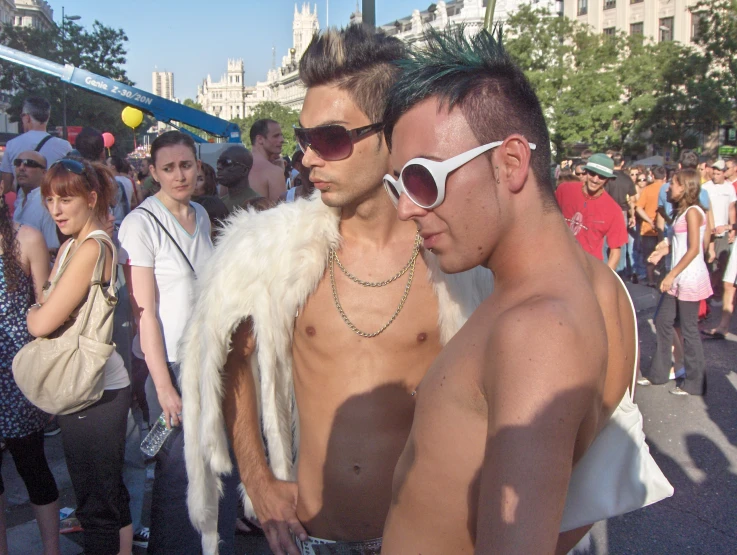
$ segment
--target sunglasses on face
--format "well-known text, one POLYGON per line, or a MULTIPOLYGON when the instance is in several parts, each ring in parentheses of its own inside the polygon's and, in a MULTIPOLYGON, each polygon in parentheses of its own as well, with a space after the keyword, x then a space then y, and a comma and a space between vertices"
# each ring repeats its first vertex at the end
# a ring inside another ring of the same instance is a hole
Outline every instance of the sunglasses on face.
POLYGON ((637 181, 639 183, 645 183, 647 181, 646 178, 638 178, 637 181))
POLYGON ((309 147, 322 159, 326 161, 337 161, 345 159, 351 156, 354 143, 372 133, 380 131, 383 127, 383 122, 369 125, 349 130, 340 125, 334 124, 308 128, 293 126, 296 139, 301 149, 305 154, 309 147))
POLYGON ((585 175, 586 172, 579 172, 577 171, 573 173, 575 174, 575 175, 580 177, 585 175))
MULTIPOLYGON (((501 145, 504 141, 496 141, 475 148, 441 162, 420 158, 411 159, 402 169, 397 180, 389 174, 384 176, 384 186, 394 204, 398 205, 400 195, 406 193, 409 199, 418 206, 427 210, 436 208, 444 201, 447 177, 452 172, 484 153, 501 145)), ((533 143, 529 143, 530 150, 535 150, 537 146, 533 143)))
POLYGON ((46 166, 32 159, 24 159, 16 158, 13 162, 14 167, 19 168, 24 164, 27 168, 46 169, 46 166))
POLYGON ((239 165, 247 168, 246 164, 233 160, 229 158, 222 158, 217 160, 217 164, 215 164, 219 167, 225 168, 229 168, 235 165, 239 165))
POLYGON ((606 179, 606 178, 595 172, 587 169, 584 173, 590 177, 596 177, 600 179, 606 179))

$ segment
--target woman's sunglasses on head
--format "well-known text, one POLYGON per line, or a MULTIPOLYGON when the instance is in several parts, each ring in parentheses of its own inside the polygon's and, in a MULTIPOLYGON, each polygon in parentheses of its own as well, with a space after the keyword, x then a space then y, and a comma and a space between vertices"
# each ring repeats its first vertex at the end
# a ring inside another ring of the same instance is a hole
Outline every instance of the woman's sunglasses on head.
MULTIPOLYGON (((384 176, 384 186, 391 199, 396 206, 402 193, 406 193, 409 199, 418 206, 428 210, 436 208, 444 201, 447 177, 452 172, 484 153, 501 145, 504 141, 496 141, 475 148, 441 162, 420 158, 411 159, 402 169, 397 179, 389 174, 384 176)), ((535 150, 537 146, 533 143, 529 143, 530 150, 535 150)))
POLYGON ((84 175, 85 171, 85 167, 84 164, 76 160, 71 159, 67 158, 63 158, 58 160, 52 164, 50 169, 56 166, 63 166, 66 170, 79 175, 84 175))
POLYGON ((308 148, 313 150, 320 158, 326 161, 338 161, 346 159, 352 155, 354 143, 374 132, 378 132, 384 127, 384 123, 376 123, 350 130, 341 125, 334 124, 308 128, 293 126, 296 139, 302 151, 306 153, 308 148))

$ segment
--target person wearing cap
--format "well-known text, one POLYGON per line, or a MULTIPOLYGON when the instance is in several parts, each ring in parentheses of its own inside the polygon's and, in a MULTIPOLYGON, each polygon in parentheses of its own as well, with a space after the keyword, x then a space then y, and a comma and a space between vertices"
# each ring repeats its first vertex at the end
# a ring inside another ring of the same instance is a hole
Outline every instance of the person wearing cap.
MULTIPOLYGON (((656 221, 658 206, 658 196, 667 174, 665 168, 661 166, 655 166, 651 168, 653 179, 640 193, 635 209, 637 214, 642 220, 640 228, 642 258, 647 261, 658 244, 658 230, 656 226, 656 221)), ((646 262, 647 286, 656 287, 655 267, 652 263, 646 262)), ((661 275, 665 275, 664 264, 661 260, 661 275)))
POLYGON ((605 190, 606 183, 615 177, 613 160, 601 152, 590 156, 584 168, 583 184, 579 181, 562 183, 554 193, 564 217, 575 237, 584 249, 599 260, 603 260, 603 243, 605 237, 610 250, 607 264, 615 271, 621 255, 621 247, 627 243, 628 239, 627 231, 620 207, 617 203, 605 190))
POLYGON ((713 215, 715 229, 713 235, 715 258, 711 265, 712 285, 715 298, 720 298, 722 294, 722 280, 728 261, 730 249, 730 244, 734 241, 735 231, 730 231, 726 229, 735 223, 736 219, 735 203, 737 199, 737 194, 732 184, 726 181, 725 177, 726 163, 720 158, 713 162, 711 166, 711 179, 701 186, 708 194, 713 215))

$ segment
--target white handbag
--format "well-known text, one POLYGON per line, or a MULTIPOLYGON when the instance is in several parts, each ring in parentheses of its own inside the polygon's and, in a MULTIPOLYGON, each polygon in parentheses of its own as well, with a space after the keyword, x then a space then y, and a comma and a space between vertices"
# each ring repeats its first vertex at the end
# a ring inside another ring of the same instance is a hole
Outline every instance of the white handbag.
MULTIPOLYGON (((634 401, 634 394, 637 369, 635 364, 631 386, 605 426, 573 469, 570 482, 560 532, 568 531, 645 507, 673 495, 674 490, 652 457, 645 439, 642 415, 634 401)), ((635 325, 635 336, 636 346, 635 361, 639 361, 639 342, 635 325)))

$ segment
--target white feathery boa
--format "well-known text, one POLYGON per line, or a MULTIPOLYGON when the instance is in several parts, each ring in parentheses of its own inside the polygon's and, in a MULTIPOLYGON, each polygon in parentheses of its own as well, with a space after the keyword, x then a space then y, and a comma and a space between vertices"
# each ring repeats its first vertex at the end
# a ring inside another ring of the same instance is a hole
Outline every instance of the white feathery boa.
MULTIPOLYGON (((230 347, 231 335, 242 321, 252 316, 257 345, 251 363, 257 386, 258 403, 272 471, 277 479, 291 480, 295 478, 293 465, 298 441, 297 417, 293 402, 292 345, 294 318, 325 274, 330 249, 340 246, 339 211, 323 204, 317 191, 310 199, 300 199, 263 212, 240 211, 229 218, 206 269, 198 277, 197 302, 180 348, 180 382, 182 390, 186 464, 189 482, 188 503, 190 519, 201 534, 204 554, 218 554, 217 514, 219 497, 222 491, 221 475, 230 473, 232 469, 222 408, 224 382, 223 370, 230 347)), ((433 255, 424 250, 423 255, 439 304, 438 322, 443 346, 453 336, 492 289, 492 272, 479 268, 452 276, 441 272, 433 255)), ((254 514, 251 503, 241 485, 246 512, 254 514)))

